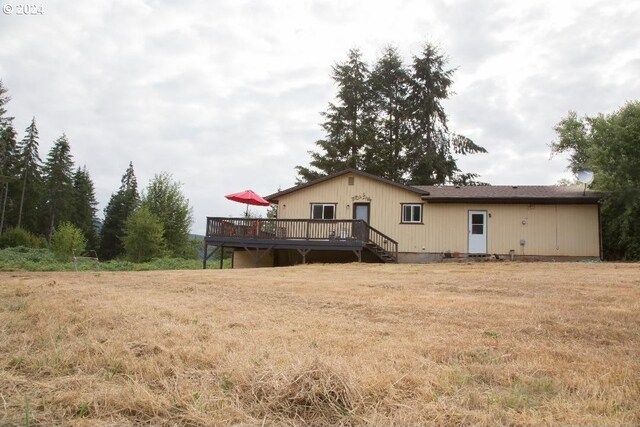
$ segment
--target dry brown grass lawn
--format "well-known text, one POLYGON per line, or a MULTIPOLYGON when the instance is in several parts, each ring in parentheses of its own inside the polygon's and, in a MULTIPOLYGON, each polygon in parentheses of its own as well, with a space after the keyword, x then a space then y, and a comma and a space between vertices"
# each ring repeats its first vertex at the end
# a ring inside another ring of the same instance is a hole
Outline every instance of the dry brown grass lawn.
POLYGON ((331 425, 640 425, 640 265, 609 264, 480 263, 427 265, 316 265, 287 268, 213 271, 118 273, 0 273, 0 425, 58 425, 81 426, 132 425, 331 425))

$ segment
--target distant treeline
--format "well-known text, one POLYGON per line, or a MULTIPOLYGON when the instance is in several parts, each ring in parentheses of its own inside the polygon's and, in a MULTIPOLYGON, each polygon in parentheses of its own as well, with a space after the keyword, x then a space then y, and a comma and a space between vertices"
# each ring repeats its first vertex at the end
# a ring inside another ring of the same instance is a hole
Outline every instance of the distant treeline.
POLYGON ((11 99, 7 94, 7 90, 0 79, 0 246, 11 246, 18 243, 32 246, 47 245, 56 229, 62 224, 71 224, 82 232, 86 240, 86 249, 98 252, 102 258, 112 259, 125 254, 127 237, 131 248, 135 248, 136 254, 128 253, 130 258, 140 260, 167 255, 189 257, 194 253, 188 233, 193 220, 188 201, 181 193, 180 184, 172 181, 171 175, 164 173, 155 176, 142 196, 138 192, 137 182, 131 162, 122 178, 120 188, 113 194, 104 212, 105 216, 102 223, 96 216, 98 204, 95 195, 95 187, 86 166, 75 166, 71 152, 69 139, 64 133, 56 139, 45 160, 41 160, 39 152, 39 135, 35 116, 20 139, 5 106, 11 99), (145 228, 150 224, 157 231, 152 242, 144 238, 145 228), (133 221, 133 214, 141 210, 136 221, 133 221), (28 236, 18 240, 14 236, 28 236))

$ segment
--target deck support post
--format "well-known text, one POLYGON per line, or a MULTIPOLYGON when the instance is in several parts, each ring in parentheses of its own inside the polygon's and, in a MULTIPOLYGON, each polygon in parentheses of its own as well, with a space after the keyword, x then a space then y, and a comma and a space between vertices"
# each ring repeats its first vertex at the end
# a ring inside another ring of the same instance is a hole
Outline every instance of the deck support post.
POLYGON ((310 249, 297 249, 297 250, 301 255, 303 260, 303 264, 306 264, 306 256, 310 251, 310 249))
POLYGON ((206 269, 207 255, 208 248, 208 246, 205 240, 204 245, 203 262, 203 269, 207 270, 206 269))
POLYGON ((224 245, 220 245, 219 247, 220 251, 220 269, 223 269, 223 263, 224 259, 225 251, 224 245))
POLYGON ((362 262, 362 250, 353 250, 354 254, 357 256, 358 260, 358 262, 362 262))
POLYGON ((208 251, 208 247, 209 247, 206 241, 205 240, 203 259, 203 269, 206 269, 207 261, 209 259, 218 251, 220 247, 216 245, 214 249, 209 255, 208 251))

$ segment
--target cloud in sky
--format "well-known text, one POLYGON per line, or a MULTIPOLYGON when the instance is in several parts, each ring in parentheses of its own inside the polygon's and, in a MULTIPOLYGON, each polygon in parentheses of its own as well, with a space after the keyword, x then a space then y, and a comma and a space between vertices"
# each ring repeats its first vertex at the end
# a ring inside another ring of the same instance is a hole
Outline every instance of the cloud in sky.
POLYGON ((250 188, 264 195, 294 185, 296 165, 308 165, 308 152, 322 135, 320 114, 336 92, 329 75, 332 64, 345 59, 348 49, 358 46, 372 63, 386 44, 396 45, 408 61, 426 40, 438 44, 449 57, 449 66, 456 67, 454 95, 445 105, 454 131, 467 135, 490 152, 458 161, 464 170, 479 172, 483 180, 495 184, 553 184, 566 175, 564 158, 549 159, 549 144, 554 138, 553 127, 570 109, 588 115, 612 111, 640 95, 640 4, 634 1, 610 2, 604 0, 523 2, 454 0, 384 2, 331 0, 301 1, 122 1, 90 0, 77 3, 43 2, 43 16, 0 15, 0 76, 13 99, 7 106, 21 132, 35 115, 39 126, 43 158, 61 132, 68 134, 76 164, 87 166, 95 182, 101 211, 116 188, 130 160, 143 187, 156 172, 168 171, 181 183, 194 208, 196 222, 192 231, 203 233, 206 215, 240 215, 245 207, 225 200, 223 195, 250 188))

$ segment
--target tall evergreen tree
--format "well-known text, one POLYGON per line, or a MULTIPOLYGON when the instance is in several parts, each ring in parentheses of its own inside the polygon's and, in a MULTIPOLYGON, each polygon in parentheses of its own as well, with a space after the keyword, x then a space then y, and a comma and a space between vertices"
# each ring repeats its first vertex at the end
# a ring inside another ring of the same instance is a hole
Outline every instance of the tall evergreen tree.
POLYGON ((163 235, 166 242, 167 248, 173 256, 180 257, 191 257, 189 239, 189 231, 193 221, 192 209, 189 205, 189 201, 182 193, 180 183, 173 181, 170 174, 164 172, 152 178, 143 196, 141 205, 146 208, 161 221, 163 228, 163 235))
POLYGON ((412 110, 411 126, 413 134, 412 143, 408 149, 410 162, 409 167, 409 181, 416 184, 430 185, 451 182, 465 184, 473 184, 477 174, 461 174, 452 154, 486 153, 486 150, 466 137, 451 134, 448 128, 448 120, 442 104, 450 95, 454 70, 446 68, 446 57, 434 46, 426 43, 420 56, 414 56, 412 65, 410 102, 412 110))
POLYGON ((25 135, 18 148, 18 169, 20 180, 20 200, 18 210, 17 227, 21 227, 33 232, 37 232, 38 205, 41 195, 41 161, 38 150, 39 146, 38 137, 38 131, 34 117, 31 123, 25 130, 25 135))
POLYGON ((408 99, 411 81, 409 73, 395 47, 387 47, 373 69, 370 79, 370 83, 376 116, 375 127, 375 135, 366 151, 364 169, 367 172, 398 182, 404 182, 407 166, 407 148, 411 143, 410 115, 410 111, 408 99))
POLYGON ((12 117, 7 117, 6 115, 7 111, 5 106, 11 99, 7 94, 8 91, 0 78, 0 130, 9 124, 10 124, 13 119, 12 117))
POLYGON ((329 104, 322 126, 326 133, 325 139, 315 142, 321 151, 311 152, 310 168, 297 166, 298 181, 303 182, 350 167, 355 168, 399 182, 426 184, 479 184, 476 180, 478 174, 462 173, 458 167, 454 156, 476 153, 486 153, 485 149, 464 136, 453 134, 448 128, 447 117, 442 104, 451 94, 453 70, 446 67, 446 59, 435 46, 427 44, 419 56, 414 56, 411 67, 405 67, 396 48, 387 47, 370 73, 358 50, 351 50, 345 63, 334 66, 332 76, 338 87, 337 102, 329 104))
POLYGON ((367 144, 371 142, 375 133, 374 124, 375 120, 371 89, 368 81, 370 72, 367 65, 362 59, 362 53, 357 49, 351 49, 346 61, 333 67, 332 77, 338 88, 337 103, 329 103, 327 112, 323 113, 325 120, 322 126, 326 134, 325 138, 316 142, 321 152, 310 152, 312 159, 310 164, 315 170, 300 166, 296 166, 299 176, 299 181, 307 181, 318 177, 324 174, 330 174, 346 168, 362 168, 364 164, 364 154, 367 144))
POLYGON ((14 197, 9 196, 14 194, 10 189, 14 187, 14 184, 17 178, 15 177, 16 169, 15 161, 16 155, 16 133, 11 123, 0 129, 0 236, 7 227, 7 220, 11 213, 14 203, 14 197))
POLYGON ((10 123, 1 128, 0 129, 0 176, 12 176, 13 172, 15 172, 17 147, 16 138, 16 133, 11 123, 10 123))
POLYGON ((46 222, 43 226, 45 233, 49 239, 58 224, 69 221, 71 216, 73 189, 73 163, 67 136, 64 134, 56 140, 48 155, 44 168, 44 216, 46 222))
POLYGON ((73 177, 73 195, 72 204, 71 223, 80 229, 83 233, 87 240, 87 248, 93 250, 98 250, 98 237, 96 227, 96 222, 97 202, 95 196, 94 186, 86 166, 77 169, 73 177))
POLYGON ((7 116, 6 104, 12 99, 7 94, 7 90, 4 86, 2 80, 0 80, 0 176, 11 176, 12 168, 14 164, 16 151, 16 134, 12 124, 14 118, 7 116))
POLYGON ((121 180, 121 185, 118 191, 112 195, 110 200, 105 210, 105 216, 100 235, 100 257, 107 259, 111 259, 123 254, 124 250, 123 244, 121 239, 124 235, 124 229, 126 221, 139 204, 139 197, 137 187, 137 180, 135 176, 132 161, 121 180))
POLYGON ((4 86, 2 80, 0 80, 0 235, 6 227, 6 219, 12 206, 16 204, 10 198, 10 184, 16 181, 15 175, 16 143, 16 133, 13 127, 13 117, 6 116, 7 112, 5 106, 11 99, 7 94, 7 90, 4 86))

